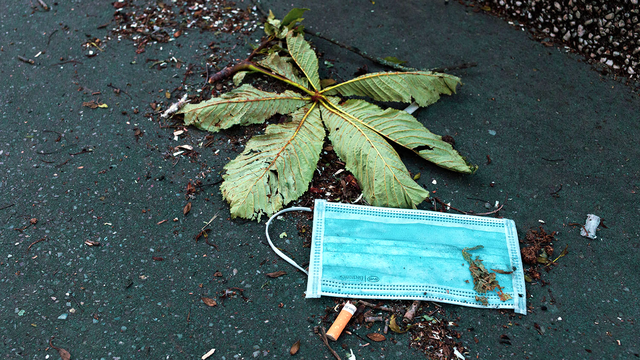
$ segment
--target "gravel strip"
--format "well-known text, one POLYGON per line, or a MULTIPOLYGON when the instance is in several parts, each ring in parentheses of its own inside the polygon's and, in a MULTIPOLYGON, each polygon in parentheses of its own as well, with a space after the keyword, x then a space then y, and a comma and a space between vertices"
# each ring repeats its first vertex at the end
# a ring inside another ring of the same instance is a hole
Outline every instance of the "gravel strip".
POLYGON ((526 27, 535 37, 546 45, 561 44, 573 51, 585 55, 589 63, 596 65, 604 71, 613 73, 637 83, 640 70, 640 9, 639 0, 567 0, 561 1, 539 0, 488 0, 480 3, 480 9, 508 19, 516 26, 526 27))

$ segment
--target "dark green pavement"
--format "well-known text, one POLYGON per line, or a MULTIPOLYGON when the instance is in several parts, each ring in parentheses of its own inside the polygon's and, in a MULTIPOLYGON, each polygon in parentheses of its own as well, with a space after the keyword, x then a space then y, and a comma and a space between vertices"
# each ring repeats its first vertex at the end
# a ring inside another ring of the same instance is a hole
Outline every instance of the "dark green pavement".
MULTIPOLYGON (((331 357, 312 330, 333 299, 304 300, 305 277, 277 258, 265 243, 263 223, 228 220, 229 212, 215 185, 196 195, 190 215, 182 215, 187 182, 199 179, 206 184, 218 181, 223 164, 236 153, 227 135, 244 135, 243 129, 217 134, 212 148, 198 148, 206 134, 192 129, 176 143, 171 130, 146 117, 151 102, 167 102, 163 92, 180 86, 185 69, 150 69, 146 59, 178 58, 202 70, 213 33, 188 32, 172 43, 151 45, 139 56, 129 40, 108 42, 103 53, 88 59, 80 46, 90 36, 103 38, 108 30, 95 28, 111 19, 114 7, 106 1, 58 2, 53 11, 31 13, 28 2, 0 3, 0 74, 2 78, 0 144, 0 336, 3 347, 0 359, 39 359, 58 356, 55 351, 44 352, 51 336, 76 359, 195 359, 215 347, 214 359, 289 357, 289 346, 301 339, 301 349, 295 358, 316 359, 331 357), (171 156, 173 146, 190 143, 202 154, 196 161, 171 156), (220 251, 192 238, 215 213, 210 237, 220 251), (242 288, 249 302, 239 297, 221 300, 217 297, 230 287, 242 288), (219 306, 206 308, 199 297, 218 298, 219 306), (110 107, 91 109, 81 104, 94 99, 110 107), (269 280, 264 273, 287 270, 285 277, 269 280), (17 56, 35 59, 35 66, 17 60, 17 56), (88 247, 84 240, 100 241, 101 247, 88 247), (82 62, 59 65, 60 58, 82 62), (18 232, 34 217, 38 223, 18 232), (123 90, 118 96, 108 84, 123 90), (145 133, 136 139, 135 127, 145 133)), ((445 305, 450 320, 456 321, 471 358, 591 359, 638 358, 638 302, 640 154, 640 97, 628 87, 596 73, 577 57, 530 40, 527 34, 501 20, 473 11, 455 2, 427 1, 361 1, 356 2, 326 1, 267 1, 261 5, 282 17, 292 6, 312 8, 304 17, 307 27, 376 55, 398 57, 414 67, 431 68, 477 61, 478 67, 451 72, 462 77, 464 84, 457 94, 417 113, 418 118, 435 133, 454 136, 458 150, 481 168, 474 176, 455 175, 406 155, 409 170, 421 173, 420 184, 457 208, 484 211, 482 199, 506 204, 501 214, 516 221, 521 236, 544 221, 546 230, 559 232, 556 250, 569 246, 569 252, 552 271, 543 275, 550 285, 527 286, 531 313, 527 316, 445 305), (595 240, 584 239, 570 223, 583 223, 588 212, 601 216, 605 223, 595 240), (504 333, 511 339, 511 346, 498 342, 504 333), (541 336, 533 324, 545 329, 541 336)), ((418 359, 424 356, 408 348, 408 337, 397 334, 395 344, 389 341, 361 347, 365 342, 353 336, 339 339, 361 359, 418 359)), ((321 72, 338 80, 348 79, 361 65, 376 66, 328 42, 308 37, 334 66, 321 72)), ((248 44, 263 35, 257 32, 253 37, 220 34, 215 41, 234 52, 225 61, 246 56, 248 44)), ((282 246, 303 263, 308 256, 295 232, 295 221, 276 222, 275 235, 285 230, 291 237, 282 246)), ((204 79, 192 75, 186 83, 198 89, 204 79)))

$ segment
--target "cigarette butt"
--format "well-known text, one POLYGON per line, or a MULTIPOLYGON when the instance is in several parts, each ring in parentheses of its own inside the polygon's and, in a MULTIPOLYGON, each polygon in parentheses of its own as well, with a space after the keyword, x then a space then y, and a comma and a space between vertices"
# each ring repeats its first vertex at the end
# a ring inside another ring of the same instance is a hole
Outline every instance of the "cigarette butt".
POLYGON ((336 319, 326 334, 327 339, 334 341, 336 341, 339 337, 348 323, 355 312, 357 308, 351 303, 347 302, 343 307, 341 311, 336 319))

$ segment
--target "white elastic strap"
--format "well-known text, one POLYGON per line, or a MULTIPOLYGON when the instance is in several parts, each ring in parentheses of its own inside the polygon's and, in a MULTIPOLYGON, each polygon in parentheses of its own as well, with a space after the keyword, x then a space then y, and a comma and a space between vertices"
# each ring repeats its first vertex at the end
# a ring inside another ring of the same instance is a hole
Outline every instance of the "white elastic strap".
POLYGON ((278 249, 274 245, 269 235, 269 226, 273 219, 282 214, 287 212, 296 211, 304 211, 309 212, 313 211, 309 208, 303 207, 292 207, 280 211, 276 213, 270 217, 266 224, 266 228, 265 230, 267 239, 270 246, 274 252, 287 262, 306 274, 308 275, 308 272, 287 256, 278 249))

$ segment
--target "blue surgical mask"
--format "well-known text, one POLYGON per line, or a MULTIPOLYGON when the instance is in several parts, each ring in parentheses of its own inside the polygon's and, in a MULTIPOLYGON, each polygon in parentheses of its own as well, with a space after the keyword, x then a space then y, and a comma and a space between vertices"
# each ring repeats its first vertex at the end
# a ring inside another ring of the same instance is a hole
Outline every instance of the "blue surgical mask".
POLYGON ((276 248, 269 237, 268 226, 275 217, 284 212, 297 210, 312 211, 307 208, 288 208, 274 215, 267 223, 267 238, 273 250, 286 260, 309 276, 306 294, 306 298, 317 298, 321 296, 373 299, 425 300, 477 307, 511 309, 520 314, 526 314, 526 297, 523 270, 515 224, 512 220, 453 214, 419 210, 399 209, 332 203, 321 200, 315 200, 311 253, 308 273, 276 248), (479 257, 486 269, 497 269, 496 278, 504 293, 512 298, 503 302, 495 291, 480 294, 474 290, 474 281, 462 251, 479 245, 483 247, 470 252, 473 258, 479 257))

